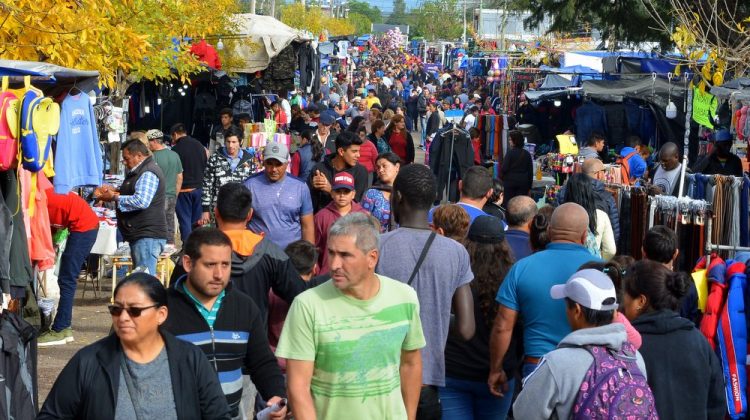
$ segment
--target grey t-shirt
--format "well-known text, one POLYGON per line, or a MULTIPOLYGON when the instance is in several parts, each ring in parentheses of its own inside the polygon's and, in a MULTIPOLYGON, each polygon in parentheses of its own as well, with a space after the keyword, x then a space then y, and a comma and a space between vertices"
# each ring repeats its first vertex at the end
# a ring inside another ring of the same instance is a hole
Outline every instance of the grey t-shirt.
POLYGON ((679 174, 681 170, 681 163, 677 167, 672 170, 668 171, 664 170, 661 166, 658 167, 655 173, 653 181, 654 185, 659 187, 663 190, 665 195, 671 195, 674 190, 674 187, 679 174))
POLYGON ((115 420, 157 419, 162 420, 177 420, 177 416, 167 354, 165 347, 153 361, 143 364, 132 361, 126 357, 125 364, 133 384, 136 395, 131 395, 126 382, 125 373, 121 367, 116 407, 115 420), (132 399, 136 397, 140 407, 140 412, 136 415, 132 399))
MULTIPOLYGON (((423 375, 423 384, 428 385, 445 386, 445 367, 444 352, 449 329, 452 298, 456 289, 465 284, 470 283, 473 278, 468 253, 462 245, 451 239, 437 235, 425 259, 412 283, 420 301, 420 312, 426 344, 422 351, 423 375)), ((431 231, 427 230, 400 228, 394 231, 381 235, 379 263, 376 269, 376 273, 407 283, 431 231)))

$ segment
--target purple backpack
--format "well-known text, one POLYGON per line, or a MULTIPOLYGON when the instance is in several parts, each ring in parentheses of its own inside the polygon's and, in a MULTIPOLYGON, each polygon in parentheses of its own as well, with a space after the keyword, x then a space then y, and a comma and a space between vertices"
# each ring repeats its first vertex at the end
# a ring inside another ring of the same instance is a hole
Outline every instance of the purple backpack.
POLYGON ((635 350, 629 343, 625 343, 617 353, 603 346, 583 346, 595 358, 583 380, 573 408, 573 419, 600 419, 625 420, 658 419, 653 395, 645 377, 636 364, 635 350))

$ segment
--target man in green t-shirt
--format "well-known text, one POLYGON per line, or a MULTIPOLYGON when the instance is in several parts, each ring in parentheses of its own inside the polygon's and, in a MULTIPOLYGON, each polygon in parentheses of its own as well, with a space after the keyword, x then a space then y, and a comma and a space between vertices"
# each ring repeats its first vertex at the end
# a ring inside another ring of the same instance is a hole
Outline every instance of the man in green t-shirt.
POLYGON ((154 159, 162 171, 165 179, 165 210, 167 226, 167 246, 174 246, 175 240, 175 211, 177 191, 180 191, 183 178, 183 170, 181 160, 178 154, 165 146, 163 140, 164 134, 159 130, 153 129, 145 133, 149 143, 148 145, 153 154, 154 159))
POLYGON ((293 302, 285 322, 275 356, 287 359, 288 392, 296 420, 356 418, 360 420, 414 419, 421 389, 421 357, 419 349, 425 346, 416 292, 408 285, 375 273, 379 251, 379 222, 364 213, 352 213, 337 220, 328 233, 327 249, 331 280, 297 296, 293 302))

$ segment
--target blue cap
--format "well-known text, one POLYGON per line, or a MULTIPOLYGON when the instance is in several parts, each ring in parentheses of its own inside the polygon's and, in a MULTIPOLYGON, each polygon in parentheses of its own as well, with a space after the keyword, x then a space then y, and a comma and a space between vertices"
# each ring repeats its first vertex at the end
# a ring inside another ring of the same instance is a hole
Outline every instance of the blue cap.
POLYGON ((727 129, 720 129, 714 133, 714 141, 717 142, 732 141, 732 136, 729 130, 727 129))
POLYGON ((326 111, 320 115, 320 123, 324 125, 332 125, 335 121, 335 119, 330 113, 326 111))

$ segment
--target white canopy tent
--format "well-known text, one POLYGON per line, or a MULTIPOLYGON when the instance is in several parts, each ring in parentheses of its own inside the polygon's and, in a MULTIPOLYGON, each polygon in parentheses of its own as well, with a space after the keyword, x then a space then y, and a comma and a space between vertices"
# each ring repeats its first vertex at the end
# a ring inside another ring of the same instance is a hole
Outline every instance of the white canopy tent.
POLYGON ((245 43, 236 43, 233 53, 242 59, 242 65, 237 68, 231 68, 230 71, 241 73, 251 73, 266 69, 272 59, 293 42, 299 42, 312 40, 301 31, 290 27, 278 20, 270 16, 251 14, 236 14, 233 18, 237 24, 238 34, 234 37, 244 40, 248 40, 256 45, 250 46, 245 43))

